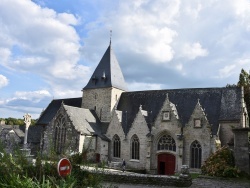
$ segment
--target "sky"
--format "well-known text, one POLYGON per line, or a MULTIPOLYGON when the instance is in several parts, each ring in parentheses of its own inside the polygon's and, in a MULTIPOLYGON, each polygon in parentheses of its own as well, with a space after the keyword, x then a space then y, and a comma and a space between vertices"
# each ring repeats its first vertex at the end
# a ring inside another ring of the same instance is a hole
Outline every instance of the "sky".
POLYGON ((22 118, 24 114, 29 113, 34 119, 39 117, 41 113, 53 99, 69 98, 82 96, 81 90, 85 86, 107 48, 111 37, 112 47, 123 72, 129 91, 190 88, 224 87, 228 84, 237 84, 241 69, 250 70, 250 0, 187 0, 183 1, 179 0, 90 0, 0 0, 0 119, 9 117, 22 118))

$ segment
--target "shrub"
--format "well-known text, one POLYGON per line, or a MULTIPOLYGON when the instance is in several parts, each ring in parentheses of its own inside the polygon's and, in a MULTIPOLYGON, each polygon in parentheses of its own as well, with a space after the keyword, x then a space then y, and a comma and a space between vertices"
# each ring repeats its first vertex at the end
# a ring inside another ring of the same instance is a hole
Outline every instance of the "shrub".
POLYGON ((225 177, 239 177, 240 173, 240 170, 235 167, 234 158, 232 151, 227 147, 222 147, 209 157, 201 167, 202 173, 210 176, 225 177))
POLYGON ((37 156, 35 165, 32 163, 18 150, 11 155, 6 153, 0 146, 0 187, 14 187, 41 188, 64 188, 62 187, 68 188, 72 187, 76 188, 85 187, 101 187, 102 177, 99 175, 95 176, 87 172, 82 171, 76 163, 80 163, 84 161, 79 160, 81 156, 80 154, 75 157, 72 162, 72 166, 73 166, 71 175, 67 176, 66 178, 62 178, 58 175, 57 170, 57 164, 58 160, 47 159, 49 161, 42 160, 42 156, 38 155, 37 156))

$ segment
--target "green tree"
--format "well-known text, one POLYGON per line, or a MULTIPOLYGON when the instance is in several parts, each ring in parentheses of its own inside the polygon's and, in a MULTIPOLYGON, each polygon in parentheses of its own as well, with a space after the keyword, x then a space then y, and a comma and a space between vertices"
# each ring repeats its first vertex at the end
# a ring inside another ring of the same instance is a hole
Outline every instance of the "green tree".
MULTIPOLYGON (((0 118, 0 122, 1 120, 5 120, 5 124, 8 125, 17 125, 21 126, 25 125, 24 120, 25 119, 15 118, 10 117, 8 118, 0 118)), ((35 125, 36 121, 37 120, 31 119, 31 125, 35 125)))
POLYGON ((243 69, 242 69, 240 74, 239 76, 239 80, 237 84, 237 86, 242 87, 244 87, 244 97, 246 104, 246 106, 249 113, 250 111, 250 74, 243 69))

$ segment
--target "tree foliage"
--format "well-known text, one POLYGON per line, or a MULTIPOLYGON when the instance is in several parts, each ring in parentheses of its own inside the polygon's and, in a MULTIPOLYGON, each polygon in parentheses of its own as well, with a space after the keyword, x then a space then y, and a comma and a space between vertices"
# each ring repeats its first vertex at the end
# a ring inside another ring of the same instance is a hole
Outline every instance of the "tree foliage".
POLYGON ((243 69, 242 69, 240 74, 239 76, 239 80, 237 84, 237 86, 242 87, 244 87, 244 97, 246 104, 246 106, 249 113, 250 111, 250 74, 248 73, 243 69))
MULTIPOLYGON (((17 125, 21 126, 25 125, 24 120, 25 119, 15 118, 10 117, 8 118, 0 118, 0 122, 2 120, 4 120, 6 125, 17 125)), ((36 121, 37 120, 31 119, 31 125, 35 125, 36 121)))

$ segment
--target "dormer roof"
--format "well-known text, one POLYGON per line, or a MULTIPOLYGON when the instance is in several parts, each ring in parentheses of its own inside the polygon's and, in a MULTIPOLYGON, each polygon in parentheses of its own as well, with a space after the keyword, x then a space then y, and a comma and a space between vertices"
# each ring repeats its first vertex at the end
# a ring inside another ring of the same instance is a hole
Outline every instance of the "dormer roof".
POLYGON ((101 88, 114 87, 121 90, 126 91, 127 87, 120 67, 115 55, 111 47, 111 42, 107 49, 98 65, 95 70, 88 83, 83 89, 92 89, 101 88))

